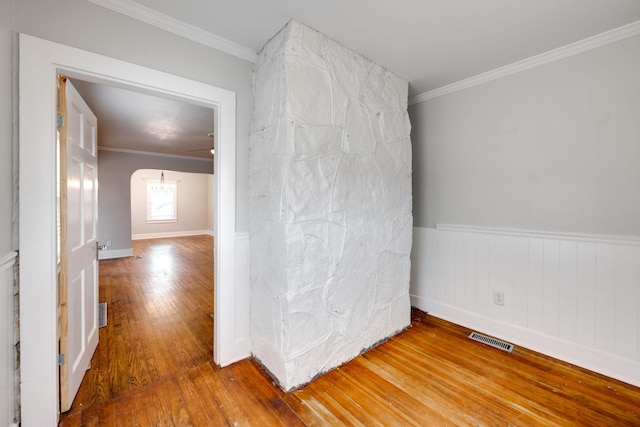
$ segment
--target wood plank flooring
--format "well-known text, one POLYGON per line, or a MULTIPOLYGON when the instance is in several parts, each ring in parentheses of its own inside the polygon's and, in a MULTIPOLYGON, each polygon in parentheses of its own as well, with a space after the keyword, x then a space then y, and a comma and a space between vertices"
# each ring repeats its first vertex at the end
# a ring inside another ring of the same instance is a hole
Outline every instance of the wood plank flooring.
POLYGON ((446 426, 450 425, 515 426, 640 426, 640 389, 519 347, 510 354, 467 339, 467 329, 415 311, 411 328, 345 365, 321 377, 300 390, 287 394, 278 389, 253 361, 246 360, 221 369, 212 363, 212 311, 213 303, 212 240, 209 236, 134 241, 134 253, 144 257, 104 261, 100 262, 100 301, 108 302, 109 324, 100 331, 100 344, 71 411, 61 416, 61 426, 226 426, 320 426, 333 425, 376 426, 446 426))

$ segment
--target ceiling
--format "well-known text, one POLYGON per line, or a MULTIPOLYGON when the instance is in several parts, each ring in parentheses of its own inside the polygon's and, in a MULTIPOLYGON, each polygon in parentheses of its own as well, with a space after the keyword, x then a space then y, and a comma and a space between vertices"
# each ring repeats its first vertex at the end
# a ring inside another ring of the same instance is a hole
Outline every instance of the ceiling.
POLYGON ((632 22, 640 20, 640 1, 636 0, 324 0, 180 0, 135 0, 138 4, 256 51, 292 18, 310 26, 394 72, 410 83, 410 96, 416 95, 583 39, 632 22))
POLYGON ((206 159, 213 159, 210 150, 214 143, 213 139, 207 135, 213 133, 214 113, 212 109, 176 100, 141 93, 110 86, 73 79, 72 83, 98 119, 98 141, 101 148, 130 150, 165 154, 176 156, 196 157, 206 159))
MULTIPOLYGON (((411 97, 529 58, 640 20, 640 0, 308 0, 180 0, 88 0, 152 24, 165 22, 164 28, 196 30, 236 47, 238 52, 248 52, 249 58, 292 18, 311 26, 390 70, 409 82, 411 97)), ((193 152, 187 151, 207 147, 212 143, 205 134, 212 132, 213 114, 209 109, 120 89, 78 82, 78 89, 99 118, 99 145, 171 154, 210 157, 207 151, 193 152)))

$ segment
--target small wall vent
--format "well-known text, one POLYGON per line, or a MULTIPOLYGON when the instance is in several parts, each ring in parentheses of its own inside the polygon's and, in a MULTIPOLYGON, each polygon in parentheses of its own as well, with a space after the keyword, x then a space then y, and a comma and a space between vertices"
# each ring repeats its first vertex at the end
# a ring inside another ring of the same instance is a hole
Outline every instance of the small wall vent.
POLYGON ((107 326, 107 304, 106 302, 104 303, 99 303, 98 308, 98 324, 99 328, 101 328, 107 326))
POLYGON ((469 336, 470 339, 480 342, 507 352, 510 354, 515 347, 513 344, 480 334, 476 332, 472 332, 469 336))

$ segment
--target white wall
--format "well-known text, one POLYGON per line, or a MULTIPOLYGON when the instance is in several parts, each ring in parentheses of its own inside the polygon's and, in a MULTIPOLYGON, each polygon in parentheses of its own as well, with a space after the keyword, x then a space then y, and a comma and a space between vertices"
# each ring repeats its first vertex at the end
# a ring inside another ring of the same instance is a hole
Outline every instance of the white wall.
POLYGON ((209 178, 213 174, 200 174, 171 171, 165 171, 154 169, 139 169, 131 175, 131 230, 133 238, 142 238, 157 237, 161 235, 178 235, 201 234, 209 230, 208 225, 212 223, 213 213, 208 202, 210 198, 209 191, 209 178), (159 180, 162 172, 166 181, 177 181, 177 222, 147 223, 147 181, 159 180))
POLYGON ((412 303, 439 316, 624 380, 640 386, 640 265, 638 250, 640 243, 640 87, 640 37, 635 37, 411 106, 414 156, 414 249, 412 253, 412 303), (493 291, 505 292, 505 306, 493 304, 493 291), (464 225, 455 230, 435 229, 436 224, 464 225))

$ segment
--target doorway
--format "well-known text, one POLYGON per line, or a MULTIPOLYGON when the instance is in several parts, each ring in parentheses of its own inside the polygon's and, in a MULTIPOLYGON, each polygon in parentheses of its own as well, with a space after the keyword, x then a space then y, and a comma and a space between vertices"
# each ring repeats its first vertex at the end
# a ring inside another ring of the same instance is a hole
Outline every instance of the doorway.
POLYGON ((19 175, 20 196, 19 209, 21 364, 21 402, 23 423, 30 425, 56 425, 58 413, 57 313, 56 279, 57 275, 55 207, 56 203, 55 170, 56 75, 61 74, 98 83, 106 83, 149 93, 155 93, 215 108, 214 126, 218 143, 214 163, 216 174, 215 188, 217 204, 215 209, 214 232, 216 236, 214 280, 215 284, 214 361, 223 366, 250 355, 249 332, 244 319, 236 316, 237 306, 248 306, 248 288, 236 285, 237 262, 247 263, 248 251, 238 251, 236 243, 235 222, 236 195, 235 190, 236 161, 235 154, 235 92, 78 49, 20 34, 19 175))

